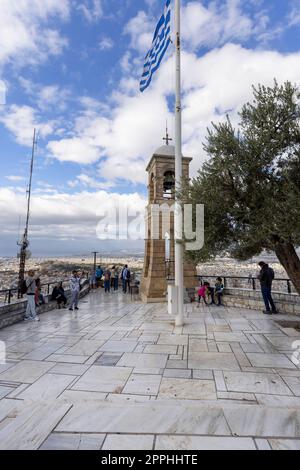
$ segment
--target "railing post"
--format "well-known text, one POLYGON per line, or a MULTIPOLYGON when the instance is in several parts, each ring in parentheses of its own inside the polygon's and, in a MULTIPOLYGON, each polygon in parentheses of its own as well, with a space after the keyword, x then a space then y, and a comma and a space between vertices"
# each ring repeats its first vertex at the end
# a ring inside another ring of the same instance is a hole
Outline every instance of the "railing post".
POLYGON ((8 297, 8 304, 12 303, 11 302, 11 293, 12 295, 11 290, 9 290, 8 297))
POLYGON ((291 284, 290 280, 287 280, 287 284, 288 292, 290 295, 292 292, 291 284))
POLYGON ((252 281, 252 285, 254 292, 256 289, 256 281, 253 277, 252 281))
POLYGON ((50 293, 50 284, 48 284, 47 292, 49 296, 50 293))
POLYGON ((227 284, 227 279, 225 276, 224 278, 224 288, 228 288, 227 287, 228 282, 227 284))

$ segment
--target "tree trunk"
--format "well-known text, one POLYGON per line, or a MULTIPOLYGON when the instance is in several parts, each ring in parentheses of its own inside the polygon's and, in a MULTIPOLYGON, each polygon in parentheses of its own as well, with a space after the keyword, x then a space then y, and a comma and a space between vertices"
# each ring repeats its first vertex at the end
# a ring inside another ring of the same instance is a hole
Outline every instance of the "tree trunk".
POLYGON ((285 269, 295 288, 300 296, 300 260, 298 256, 294 246, 292 243, 288 243, 282 244, 281 243, 276 245, 275 252, 280 262, 285 269))

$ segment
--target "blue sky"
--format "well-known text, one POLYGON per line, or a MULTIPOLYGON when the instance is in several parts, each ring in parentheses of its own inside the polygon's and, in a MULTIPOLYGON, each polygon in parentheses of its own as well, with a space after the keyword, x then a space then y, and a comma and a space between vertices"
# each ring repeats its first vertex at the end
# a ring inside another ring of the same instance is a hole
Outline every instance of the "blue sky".
MULTIPOLYGON (((120 249, 127 244, 117 241, 107 244, 97 239, 95 228, 100 215, 112 212, 112 204, 121 203, 139 211, 145 206, 147 189, 146 165, 155 149, 161 145, 166 119, 173 135, 174 54, 171 47, 150 89, 141 95, 138 90, 138 81, 144 57, 150 45, 156 22, 163 9, 164 0, 0 0, 0 90, 7 89, 0 105, 0 208, 1 212, 0 237, 0 255, 15 255, 20 215, 24 221, 25 197, 33 127, 38 127, 39 141, 35 170, 31 233, 32 251, 36 254, 86 253, 91 249, 120 249)), ((193 157, 192 175, 206 159, 201 146, 211 120, 222 120, 229 111, 233 122, 238 122, 237 113, 243 103, 251 97, 251 83, 271 84, 274 79, 300 81, 300 0, 218 0, 186 1, 182 2, 183 68, 183 125, 184 153, 193 157)), ((141 248, 143 242, 132 242, 127 245, 141 248)))

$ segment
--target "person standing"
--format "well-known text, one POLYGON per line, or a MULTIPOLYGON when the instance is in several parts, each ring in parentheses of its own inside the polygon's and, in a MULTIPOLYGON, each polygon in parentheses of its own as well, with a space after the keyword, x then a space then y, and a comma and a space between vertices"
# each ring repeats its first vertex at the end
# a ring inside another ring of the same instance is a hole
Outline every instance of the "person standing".
POLYGON ((73 275, 70 280, 70 281, 71 301, 69 310, 73 312, 73 305, 75 309, 75 310, 79 310, 78 306, 80 290, 80 278, 77 271, 73 271, 73 275))
POLYGON ((107 269, 104 274, 104 283, 105 293, 110 293, 111 285, 111 273, 109 269, 107 269))
POLYGON ((111 272, 111 284, 110 286, 112 290, 114 287, 114 281, 116 268, 117 267, 113 266, 111 272))
POLYGON ((27 302, 27 306, 24 321, 39 321, 39 318, 36 312, 36 305, 35 301, 36 289, 37 289, 36 282, 35 273, 33 270, 29 270, 31 271, 28 271, 28 276, 25 281, 26 285, 27 302))
POLYGON ((268 264, 264 262, 260 262, 259 265, 261 269, 259 275, 258 273, 258 278, 260 281, 262 294, 265 305, 266 310, 264 310, 263 314, 268 314, 270 315, 278 313, 274 302, 272 296, 272 284, 275 277, 274 271, 268 264))
POLYGON ((119 285, 119 272, 118 268, 115 269, 114 280, 114 291, 118 291, 119 285))
POLYGON ((36 286, 35 299, 36 307, 38 307, 45 304, 45 300, 43 295, 42 292, 42 286, 40 278, 37 278, 35 282, 36 282, 36 286))
POLYGON ((97 270, 96 268, 96 286, 98 289, 101 285, 101 282, 103 274, 103 270, 102 270, 101 266, 98 266, 97 270))
POLYGON ((96 271, 94 270, 93 269, 90 273, 89 279, 90 289, 93 290, 96 288, 96 271))
POLYGON ((131 278, 132 278, 131 272, 129 268, 127 266, 126 274, 126 278, 125 293, 130 293, 131 278))
POLYGON ((121 275, 122 287, 123 293, 126 293, 126 272, 128 268, 128 267, 129 266, 125 265, 122 270, 121 275))
POLYGON ((198 290, 198 307, 200 307, 201 298, 202 300, 203 298, 205 305, 208 305, 206 298, 209 292, 210 285, 208 282, 204 282, 203 286, 200 286, 198 290))
POLYGON ((221 277, 218 277, 216 281, 215 288, 215 293, 217 296, 218 302, 217 306, 222 306, 222 300, 224 293, 224 286, 223 281, 221 277))

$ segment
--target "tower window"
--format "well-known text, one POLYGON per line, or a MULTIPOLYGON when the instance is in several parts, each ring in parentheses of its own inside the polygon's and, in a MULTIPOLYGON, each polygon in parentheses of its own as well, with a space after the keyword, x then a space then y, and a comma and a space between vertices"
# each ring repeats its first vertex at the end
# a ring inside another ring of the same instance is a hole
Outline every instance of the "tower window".
POLYGON ((167 171, 164 175, 163 193, 163 197, 166 199, 170 199, 174 198, 175 192, 175 173, 172 171, 167 171))

